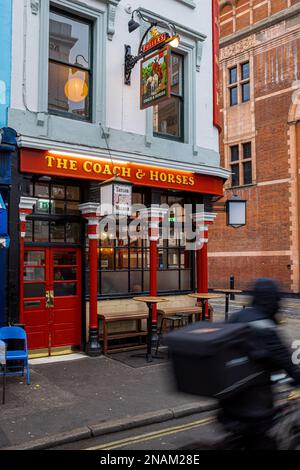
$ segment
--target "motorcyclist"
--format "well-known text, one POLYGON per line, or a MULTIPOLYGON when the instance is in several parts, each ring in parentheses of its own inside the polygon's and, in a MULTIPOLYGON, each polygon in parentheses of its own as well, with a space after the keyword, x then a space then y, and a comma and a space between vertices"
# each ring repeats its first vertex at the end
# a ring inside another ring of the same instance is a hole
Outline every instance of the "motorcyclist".
POLYGON ((220 402, 220 408, 219 421, 232 433, 239 436, 242 447, 249 449, 276 449, 276 441, 267 433, 272 425, 272 420, 275 412, 271 376, 275 371, 284 370, 289 376, 293 378, 296 384, 300 384, 300 368, 292 363, 292 353, 282 340, 278 332, 278 315, 280 307, 280 294, 276 282, 271 279, 258 279, 255 284, 253 294, 252 306, 232 315, 229 322, 250 323, 252 327, 251 332, 251 342, 252 358, 263 365, 264 372, 257 381, 236 395, 229 399, 220 402))

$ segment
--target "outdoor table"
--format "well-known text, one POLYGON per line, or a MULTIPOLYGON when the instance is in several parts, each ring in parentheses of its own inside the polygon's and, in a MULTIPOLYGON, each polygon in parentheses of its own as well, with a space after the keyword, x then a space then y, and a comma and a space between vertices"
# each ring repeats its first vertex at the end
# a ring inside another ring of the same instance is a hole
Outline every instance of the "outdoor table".
POLYGON ((200 320, 204 321, 206 320, 205 315, 205 307, 208 300, 213 299, 221 298, 222 296, 217 294, 203 293, 191 293, 193 294, 189 294, 188 293, 189 297, 195 298, 202 303, 202 319, 200 320))
MULTIPOLYGON (((154 357, 156 356, 152 356, 152 327, 153 309, 153 305, 155 305, 162 302, 167 302, 168 300, 164 298, 160 297, 152 296, 145 296, 141 297, 137 297, 133 298, 134 301, 146 303, 148 308, 149 312, 147 323, 147 333, 148 331, 147 340, 147 347, 146 358, 147 362, 152 362, 154 357)), ((139 354, 140 355, 135 355, 135 357, 139 357, 144 356, 139 354)))
POLYGON ((241 290, 231 289, 214 289, 214 292, 219 292, 225 294, 226 298, 225 305, 225 321, 228 321, 229 317, 229 299, 231 294, 235 294, 242 293, 242 291, 241 290))
POLYGON ((2 370, 3 382, 3 386, 2 403, 5 404, 5 394, 6 376, 6 343, 2 341, 0 341, 0 365, 2 370))

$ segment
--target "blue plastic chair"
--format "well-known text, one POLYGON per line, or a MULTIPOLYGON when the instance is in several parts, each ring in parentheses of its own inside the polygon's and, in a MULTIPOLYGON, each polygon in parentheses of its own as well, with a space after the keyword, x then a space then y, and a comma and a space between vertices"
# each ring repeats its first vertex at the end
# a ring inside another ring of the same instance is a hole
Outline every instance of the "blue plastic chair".
POLYGON ((7 350, 6 355, 7 369, 6 376, 11 375, 20 375, 24 376, 24 369, 26 366, 26 380, 28 385, 30 385, 30 374, 28 361, 28 357, 27 338, 25 330, 19 327, 10 326, 12 327, 4 327, 0 328, 0 340, 6 342, 9 340, 18 340, 23 341, 24 347, 20 350, 7 350), (22 371, 11 372, 10 369, 17 368, 20 366, 9 366, 9 361, 21 361, 23 364, 22 371))

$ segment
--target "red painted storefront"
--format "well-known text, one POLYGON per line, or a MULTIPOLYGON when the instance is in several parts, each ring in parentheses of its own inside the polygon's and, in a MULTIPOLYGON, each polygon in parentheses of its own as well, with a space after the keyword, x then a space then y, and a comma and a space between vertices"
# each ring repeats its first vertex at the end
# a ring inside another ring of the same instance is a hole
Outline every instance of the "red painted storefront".
MULTIPOLYGON (((20 321, 26 326, 30 350, 44 350, 51 354, 54 349, 72 346, 83 346, 83 325, 85 321, 85 303, 82 280, 82 262, 88 245, 89 284, 86 288, 86 294, 89 299, 89 330, 96 334, 98 326, 98 280, 97 276, 98 264, 98 244, 97 227, 99 218, 88 198, 81 199, 82 213, 83 219, 88 220, 88 228, 85 239, 81 246, 68 245, 58 246, 54 243, 26 242, 26 222, 33 216, 35 203, 34 198, 23 196, 21 200, 20 207, 21 232, 20 261, 20 321)), ((20 153, 20 172, 30 181, 38 181, 42 180, 79 182, 83 184, 92 180, 102 182, 117 174, 129 181, 137 188, 145 187, 166 191, 180 191, 184 194, 222 196, 224 180, 220 177, 206 175, 167 168, 115 162, 102 158, 42 150, 22 149, 20 153)), ((203 248, 197 252, 195 267, 197 274, 197 291, 208 292, 208 263, 207 256, 208 226, 213 221, 210 213, 202 221, 206 226, 203 248)), ((157 293, 157 246, 158 238, 154 226, 160 220, 149 211, 150 241, 150 252, 149 290, 152 296, 157 293)), ((154 311, 154 323, 157 317, 154 311)))

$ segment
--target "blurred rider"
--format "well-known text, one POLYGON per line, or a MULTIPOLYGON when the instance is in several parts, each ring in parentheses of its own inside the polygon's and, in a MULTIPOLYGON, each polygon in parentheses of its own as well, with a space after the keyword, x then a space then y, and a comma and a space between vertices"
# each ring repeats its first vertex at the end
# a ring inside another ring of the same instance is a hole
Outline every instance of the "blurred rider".
POLYGON ((295 384, 300 384, 300 368, 292 363, 292 353, 282 340, 278 332, 278 315, 280 307, 280 294, 276 282, 271 279, 257 279, 254 288, 252 306, 232 315, 230 319, 231 323, 249 323, 251 327, 251 357, 262 365, 265 371, 257 381, 229 399, 221 401, 220 405, 221 409, 219 416, 219 420, 225 427, 229 431, 238 437, 242 447, 248 449, 276 449, 276 442, 268 433, 272 425, 272 420, 275 412, 271 378, 272 373, 283 370, 294 379, 295 384))

